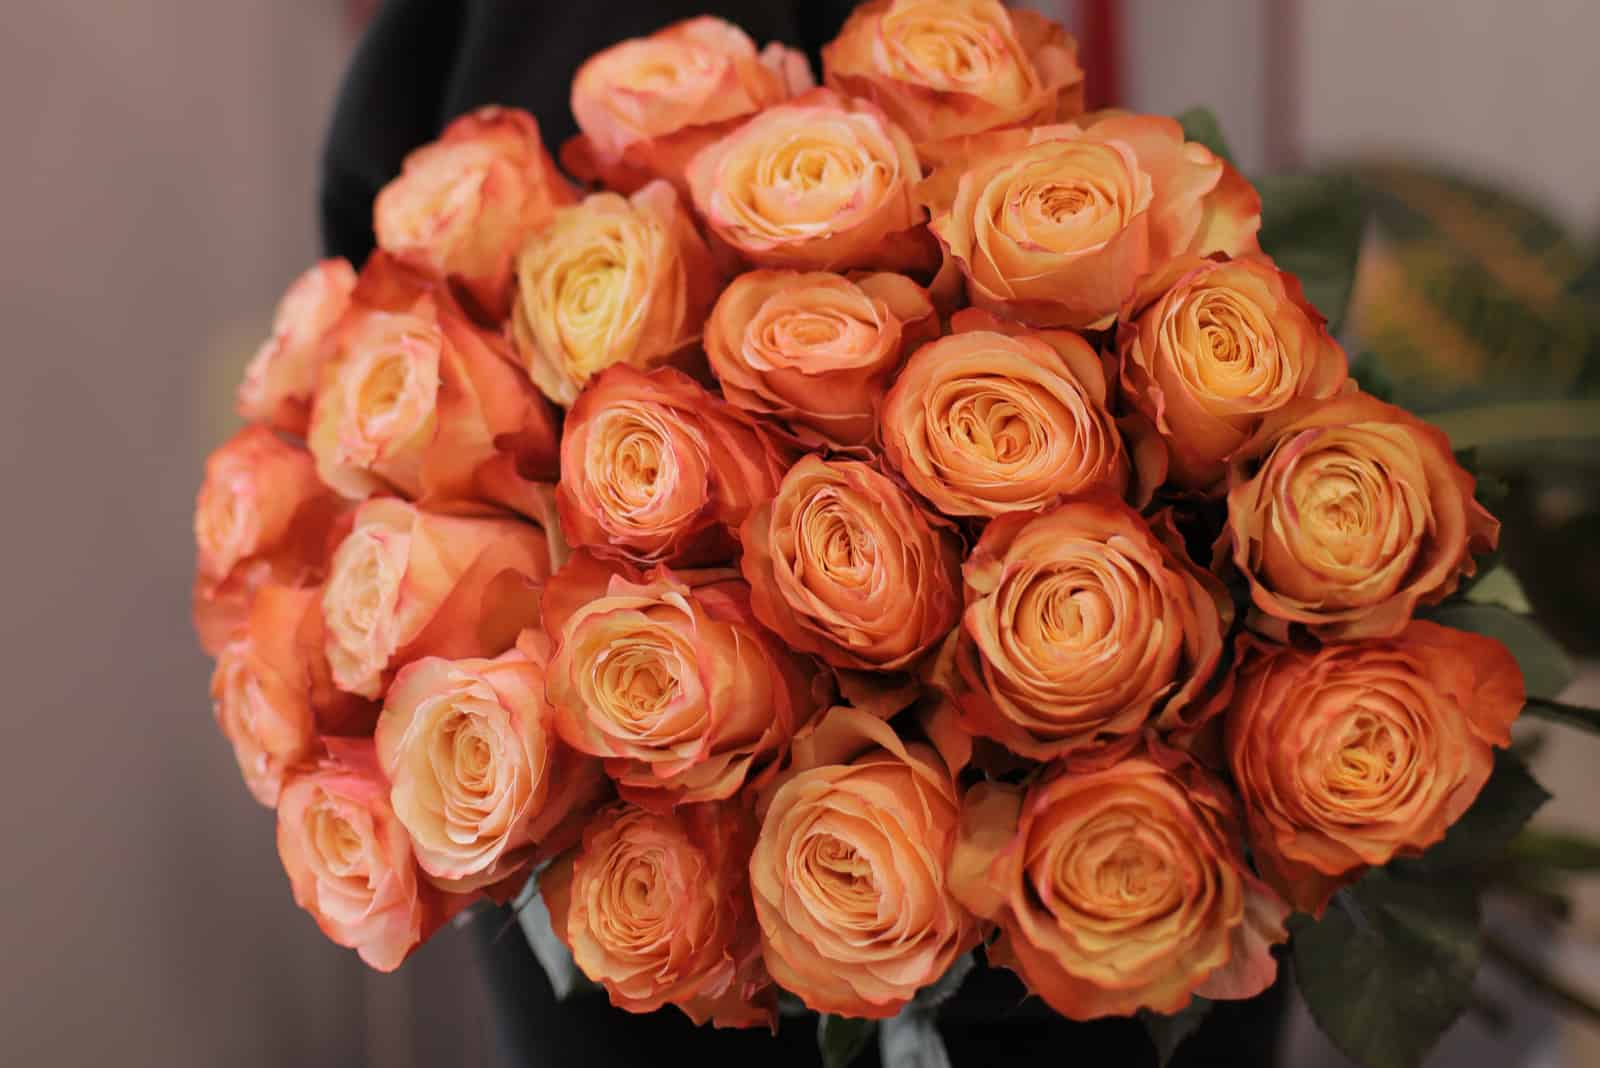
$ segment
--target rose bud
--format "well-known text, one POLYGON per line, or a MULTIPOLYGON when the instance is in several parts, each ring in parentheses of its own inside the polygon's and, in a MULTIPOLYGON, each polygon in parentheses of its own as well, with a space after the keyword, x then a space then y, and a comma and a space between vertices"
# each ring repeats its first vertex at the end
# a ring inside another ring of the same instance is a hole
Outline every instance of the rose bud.
POLYGON ((621 365, 608 368, 587 385, 568 414, 561 446, 562 477, 556 492, 563 528, 570 543, 600 555, 647 564, 687 564, 726 560, 737 554, 737 530, 756 503, 774 494, 790 455, 765 429, 676 369, 661 368, 646 374, 621 365))
POLYGON ((353 529, 336 549, 323 598, 327 653, 336 685, 345 691, 373 698, 380 696, 398 668, 425 655, 458 658, 494 656, 512 647, 519 632, 537 618, 538 585, 551 573, 550 544, 542 530, 521 520, 454 517, 427 512, 397 499, 381 498, 367 501, 358 509, 353 529))
POLYGON ((918 146, 1007 127, 1045 125, 1070 118, 1083 110, 1083 70, 1078 66, 1076 42, 1056 23, 1038 13, 1020 8, 1009 10, 997 0, 873 0, 856 8, 835 39, 822 50, 826 84, 844 94, 869 99, 901 126, 918 146))
POLYGON ((625 40, 590 57, 579 69, 572 84, 571 109, 582 132, 562 146, 562 161, 577 177, 623 193, 632 193, 653 178, 666 179, 685 192, 684 171, 691 157, 746 117, 813 87, 813 78, 805 55, 775 42, 759 53, 750 38, 738 27, 717 17, 704 16, 681 21, 646 37, 625 40))
POLYGON ((1110 326, 1142 277, 1177 255, 1255 252, 1261 200, 1246 180, 1202 145, 1184 141, 1180 125, 1173 119, 1152 115, 1113 114, 1084 129, 1069 124, 980 135, 961 143, 918 190, 933 215, 930 227, 965 280, 968 298, 978 307, 1037 326, 1098 329, 1110 326))
POLYGON ((809 733, 796 740, 793 764, 767 800, 760 835, 750 862, 751 883, 767 967, 778 984, 816 1011, 877 1020, 894 1016, 921 988, 939 979, 979 939, 975 923, 950 892, 946 873, 958 833, 959 803, 953 778, 931 746, 903 742, 889 725, 862 711, 840 706, 829 711, 809 733))
POLYGON ((472 324, 442 286, 432 284, 381 253, 368 261, 317 393, 308 440, 321 480, 351 500, 393 492, 430 506, 479 497, 478 472, 511 448, 520 467, 553 478, 556 466, 558 432, 553 411, 519 372, 512 352, 497 336, 472 324))
POLYGON ((1229 556, 1249 582, 1253 607, 1250 626, 1280 639, 1299 623, 1324 640, 1388 636, 1400 633, 1418 606, 1436 604, 1457 589, 1461 576, 1476 572, 1472 554, 1490 551, 1498 541, 1499 523, 1473 498, 1475 481, 1455 460, 1446 435, 1414 415, 1352 389, 1333 401, 1301 401, 1266 418, 1256 435, 1233 454, 1229 471, 1228 522, 1218 546, 1218 559, 1229 556))
POLYGON ((1277 967, 1269 947, 1286 939, 1287 906, 1249 872, 1242 847, 1236 803, 1225 786, 1184 755, 1157 745, 1100 767, 1063 766, 1027 790, 993 781, 975 785, 966 796, 949 880, 958 899, 999 931, 987 950, 990 961, 1012 969, 1052 1008, 1075 1021, 1148 1012, 1176 1014, 1195 996, 1217 1000, 1252 998, 1273 984, 1277 967))
POLYGON ((898 377, 883 408, 884 453, 912 487, 945 515, 985 517, 1042 510, 1069 496, 1103 488, 1120 497, 1127 489, 1131 467, 1109 410, 1106 374, 1094 349, 1078 335, 1064 331, 1026 331, 974 308, 953 317, 951 334, 917 350, 898 377))
POLYGON ((740 408, 779 420, 793 437, 806 446, 846 448, 873 444, 877 437, 879 408, 904 355, 938 334, 938 320, 926 290, 904 276, 884 272, 847 278, 833 273, 756 270, 737 277, 722 294, 707 323, 705 343, 708 359, 726 397, 740 408))
POLYGON ((1298 910, 1320 915, 1334 891, 1398 856, 1414 856, 1438 841, 1473 802, 1493 769, 1493 749, 1510 745, 1510 727, 1522 708, 1525 694, 1520 669, 1502 644, 1489 638, 1416 620, 1392 638, 1301 649, 1244 638, 1238 679, 1225 722, 1227 758, 1244 804, 1256 866, 1298 910))
POLYGON ((1117 331, 1117 347, 1124 393, 1158 433, 1168 459, 1168 480, 1182 488, 1205 492, 1217 487, 1226 475, 1226 459, 1258 429, 1265 416, 1302 397, 1325 399, 1337 395, 1347 378, 1347 357, 1327 331, 1323 317, 1308 303, 1297 279, 1276 269, 1264 256, 1227 261, 1180 256, 1140 286, 1142 295, 1124 308, 1117 331))
POLYGON ((642 370, 697 356, 696 343, 721 281, 710 252, 671 185, 657 180, 627 198, 608 192, 592 194, 577 205, 559 210, 553 223, 525 245, 517 261, 517 294, 510 326, 521 362, 539 389, 556 404, 571 406, 583 385, 597 372, 619 362, 642 370))
POLYGON ((788 103, 764 111, 695 156, 686 172, 695 207, 713 233, 752 265, 813 270, 864 268, 915 270, 935 264, 934 250, 917 230, 926 217, 912 195, 922 174, 910 138, 871 104, 816 89, 788 103))
POLYGON ((544 629, 556 647, 547 675, 547 694, 561 735, 575 750, 602 758, 624 799, 655 811, 669 812, 677 805, 730 798, 748 783, 759 785, 773 774, 795 730, 811 718, 817 706, 807 665, 760 628, 750 611, 748 588, 728 572, 712 572, 697 586, 661 567, 644 576, 623 564, 609 565, 580 552, 548 584, 543 603, 544 629))
POLYGON ((749 896, 748 860, 754 835, 753 821, 744 805, 693 804, 666 816, 618 802, 601 811, 584 830, 582 846, 557 861, 538 881, 555 932, 570 949, 581 972, 605 988, 613 1005, 633 1013, 646 1013, 673 1003, 700 1026, 709 1021, 718 1027, 775 1026, 776 996, 761 961, 760 942, 749 896))
POLYGON ((334 747, 334 755, 313 768, 292 774, 284 786, 277 810, 277 847, 297 904, 314 918, 325 935, 339 945, 356 950, 367 966, 390 973, 469 899, 443 894, 421 881, 406 832, 388 804, 388 785, 377 765, 371 741, 347 741, 334 747))
POLYGON ((597 762, 574 753, 559 740, 545 695, 544 666, 515 648, 494 659, 420 659, 401 669, 390 688, 374 735, 379 762, 391 784, 390 803, 410 836, 417 862, 430 881, 446 891, 470 891, 501 882, 540 856, 552 856, 576 841, 588 808, 602 796, 606 782, 597 762))
POLYGON ((374 203, 374 227, 378 247, 428 274, 457 279, 488 316, 503 320, 509 309, 514 258, 526 239, 552 219, 556 209, 577 199, 544 147, 536 118, 522 110, 500 107, 485 107, 452 120, 438 139, 407 154, 400 174, 380 191, 374 203))
POLYGON ((284 779, 291 769, 318 756, 320 735, 362 735, 371 733, 379 709, 370 702, 335 688, 325 652, 320 589, 265 586, 254 595, 244 631, 219 652, 210 685, 214 717, 233 748, 245 784, 257 801, 270 808, 276 805, 284 779))
POLYGON ((1224 588, 1189 562, 1168 522, 1160 521, 1162 538, 1131 508, 1106 494, 1073 500, 1036 518, 1013 513, 991 521, 965 564, 966 606, 961 628, 950 644, 938 677, 958 705, 962 723, 970 733, 995 740, 1016 754, 1035 760, 1131 744, 1149 724, 1163 730, 1191 730, 1216 710, 1210 698, 1232 613, 1224 588))
POLYGON ((324 259, 298 277, 281 298, 274 317, 271 337, 260 347, 248 365, 237 394, 237 412, 246 420, 264 423, 291 434, 304 435, 319 372, 328 351, 331 332, 345 312, 357 277, 349 262, 341 258, 324 259))

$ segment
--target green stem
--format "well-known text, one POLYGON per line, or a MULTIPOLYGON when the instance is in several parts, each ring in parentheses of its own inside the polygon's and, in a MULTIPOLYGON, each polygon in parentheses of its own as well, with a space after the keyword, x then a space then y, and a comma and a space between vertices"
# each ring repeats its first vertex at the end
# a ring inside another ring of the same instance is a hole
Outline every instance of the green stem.
POLYGON ((1524 709, 1540 718, 1600 734, 1600 709, 1590 708, 1539 697, 1527 697, 1524 709))
POLYGON ((1555 400, 1491 405, 1430 414, 1429 420, 1448 434, 1453 448, 1462 449, 1506 443, 1590 438, 1600 436, 1600 400, 1555 400))
POLYGON ((1486 936, 1484 942, 1487 957, 1526 984, 1529 988, 1551 1000, 1567 1011, 1600 1028, 1600 1006, 1588 997, 1586 993, 1540 967, 1504 942, 1492 936, 1486 936))

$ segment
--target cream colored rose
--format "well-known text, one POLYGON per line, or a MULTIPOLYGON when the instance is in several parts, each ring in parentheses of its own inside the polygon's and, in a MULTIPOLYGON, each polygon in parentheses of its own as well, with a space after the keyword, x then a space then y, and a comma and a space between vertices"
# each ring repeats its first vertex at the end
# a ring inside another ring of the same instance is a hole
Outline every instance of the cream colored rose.
POLYGON ((328 352, 330 334, 348 306, 349 297, 356 284, 356 273, 342 257, 323 260, 296 278, 277 305, 270 338, 262 344, 248 366, 237 393, 237 411, 247 420, 265 423, 292 434, 305 434, 320 367, 328 352))

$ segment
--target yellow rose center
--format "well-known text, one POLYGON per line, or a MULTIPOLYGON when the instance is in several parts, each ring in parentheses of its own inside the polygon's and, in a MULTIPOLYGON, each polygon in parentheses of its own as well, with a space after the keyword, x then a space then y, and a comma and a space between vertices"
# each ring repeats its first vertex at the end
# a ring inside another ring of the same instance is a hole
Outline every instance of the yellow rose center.
POLYGON ((831 833, 821 831, 805 838, 800 847, 800 870, 803 876, 798 884, 813 914, 828 918, 831 924, 861 928, 870 927, 877 919, 881 895, 870 863, 847 841, 831 833))
POLYGON ((877 544, 849 504, 834 487, 825 487, 808 499, 802 509, 799 519, 801 533, 797 571, 803 575, 806 570, 815 569, 832 582, 857 586, 864 585, 877 562, 877 544))
POLYGON ((987 1, 962 5, 925 2, 895 3, 881 21, 887 72, 902 79, 941 90, 973 93, 987 97, 1013 96, 1023 75, 1022 60, 1013 50, 1010 21, 1002 5, 987 1))
POLYGON ((1261 411, 1279 407, 1294 390, 1292 369, 1287 365, 1275 330, 1261 309, 1232 289, 1217 286, 1198 289, 1178 312, 1179 334, 1173 341, 1179 352, 1178 369, 1193 395, 1209 410, 1225 413, 1261 411))
POLYGON ((338 803, 332 799, 324 797, 320 802, 312 805, 306 815, 313 860, 325 880, 347 884, 346 889, 364 887, 367 867, 365 847, 360 832, 343 813, 338 803))

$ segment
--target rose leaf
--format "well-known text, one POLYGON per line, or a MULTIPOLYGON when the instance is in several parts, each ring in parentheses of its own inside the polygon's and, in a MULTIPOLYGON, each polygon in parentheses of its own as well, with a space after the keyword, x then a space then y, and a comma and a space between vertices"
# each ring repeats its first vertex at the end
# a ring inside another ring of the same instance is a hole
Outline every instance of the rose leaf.
POLYGON ((1463 868, 1479 867, 1500 859, 1522 828, 1551 796, 1534 778, 1520 759, 1508 751, 1496 751, 1494 769, 1474 803, 1450 829, 1444 839, 1426 851, 1420 860, 1408 863, 1440 875, 1463 868))
POLYGON ((1155 1048, 1160 1068, 1166 1068, 1180 1047, 1199 1027, 1214 1006, 1212 1001, 1195 996, 1186 1007, 1174 1014, 1164 1015, 1143 1010, 1137 1015, 1155 1048))
POLYGON ((1529 699, 1553 699, 1570 684, 1575 674, 1572 663, 1558 643, 1535 621, 1496 605, 1455 601, 1441 606, 1429 612, 1426 617, 1438 624, 1480 634, 1500 641, 1514 657, 1522 671, 1529 699))
POLYGON ((545 973, 557 998, 563 1001, 588 981, 580 973, 570 952, 553 930, 549 912, 541 896, 534 893, 516 907, 517 921, 535 957, 545 973))
POLYGON ((1202 144, 1215 155, 1231 163, 1235 161, 1227 143, 1216 115, 1207 107, 1194 107, 1183 112, 1176 117, 1183 130, 1185 140, 1202 144))
POLYGON ((1338 333, 1349 302, 1366 221, 1366 208, 1355 180, 1347 175, 1284 174, 1261 177, 1254 182, 1262 200, 1262 222, 1258 242, 1282 270, 1299 276, 1308 299, 1327 319, 1330 332, 1338 333))
POLYGON ((830 1014, 820 1014, 818 1023, 817 1042, 823 1068, 846 1068, 856 1060, 864 1050, 879 1026, 878 1021, 830 1014))

